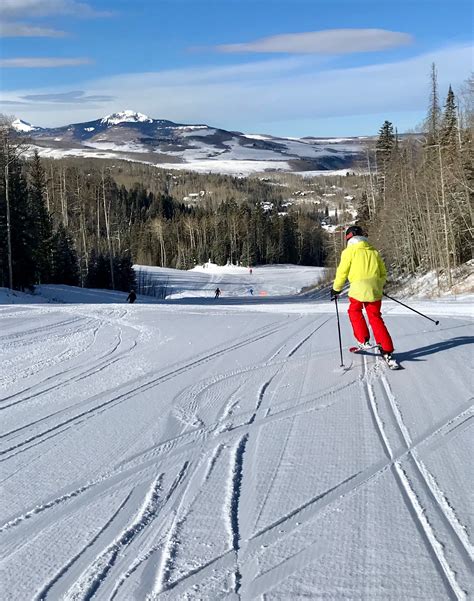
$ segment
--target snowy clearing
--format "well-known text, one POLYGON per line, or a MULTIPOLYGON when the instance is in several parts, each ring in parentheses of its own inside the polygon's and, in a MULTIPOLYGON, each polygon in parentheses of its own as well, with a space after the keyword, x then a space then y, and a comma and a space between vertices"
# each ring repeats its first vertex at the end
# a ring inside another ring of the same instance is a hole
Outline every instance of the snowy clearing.
MULTIPOLYGON (((472 594, 472 539, 473 311, 472 296, 458 301, 417 301, 415 307, 442 321, 438 327, 390 302, 383 306, 403 371, 389 372, 377 356, 344 354, 345 367, 340 369, 334 308, 325 295, 257 298, 235 296, 251 277, 256 273, 212 274, 216 277, 235 277, 235 294, 222 298, 186 298, 157 303, 124 304, 125 294, 54 287, 42 287, 42 296, 69 304, 0 291, 1 344, 0 389, 1 432, 0 599, 122 600, 311 599, 425 600, 466 599, 472 594)), ((284 276, 268 271, 266 286, 283 292, 284 276)), ((345 350, 352 342, 343 299, 341 321, 345 350)), ((197 272, 182 272, 188 291, 195 287, 197 272)), ((288 283, 299 278, 287 267, 282 267, 288 283)))
POLYGON ((215 289, 220 287, 222 298, 241 296, 258 296, 262 297, 271 296, 294 295, 300 292, 303 288, 316 285, 326 273, 326 268, 288 265, 274 265, 254 267, 251 274, 250 268, 230 265, 221 266, 208 262, 189 271, 136 265, 135 270, 145 278, 151 288, 158 287, 163 290, 163 298, 174 299, 192 297, 213 297, 215 289))
POLYGON ((168 170, 181 170, 192 171, 200 173, 207 173, 224 174, 236 176, 244 176, 267 171, 271 172, 280 171, 291 171, 288 161, 268 160, 249 160, 216 158, 214 159, 206 159, 196 160, 186 163, 159 163, 157 167, 168 170))

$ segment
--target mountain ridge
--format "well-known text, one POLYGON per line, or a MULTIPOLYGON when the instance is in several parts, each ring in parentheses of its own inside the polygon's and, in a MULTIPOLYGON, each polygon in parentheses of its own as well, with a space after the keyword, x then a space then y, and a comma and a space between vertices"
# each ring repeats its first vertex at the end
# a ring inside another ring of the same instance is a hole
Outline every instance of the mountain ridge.
POLYGON ((247 134, 202 124, 191 124, 179 123, 164 119, 155 119, 142 113, 127 109, 90 121, 70 124, 53 128, 38 127, 20 119, 13 121, 12 128, 17 132, 29 137, 41 155, 56 158, 64 156, 87 156, 95 158, 119 158, 174 168, 186 168, 192 170, 240 173, 271 170, 303 171, 351 168, 362 152, 362 137, 352 138, 319 138, 312 136, 301 138, 288 138, 262 134, 247 134))

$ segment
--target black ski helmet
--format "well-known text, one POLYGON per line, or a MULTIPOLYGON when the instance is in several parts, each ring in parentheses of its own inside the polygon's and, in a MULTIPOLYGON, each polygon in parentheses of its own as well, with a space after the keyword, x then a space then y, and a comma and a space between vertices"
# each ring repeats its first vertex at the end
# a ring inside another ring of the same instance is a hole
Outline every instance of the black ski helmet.
POLYGON ((345 239, 348 240, 354 236, 364 236, 364 233, 361 227, 357 226, 351 226, 346 230, 345 239))

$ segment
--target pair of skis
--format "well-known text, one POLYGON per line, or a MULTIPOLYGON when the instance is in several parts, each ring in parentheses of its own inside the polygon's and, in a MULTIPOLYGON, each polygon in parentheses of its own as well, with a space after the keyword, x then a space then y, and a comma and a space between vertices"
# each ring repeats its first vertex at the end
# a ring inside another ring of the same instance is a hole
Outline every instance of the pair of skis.
MULTIPOLYGON (((382 358, 387 365, 389 369, 394 370, 402 369, 400 365, 393 357, 386 358, 381 351, 380 347, 376 344, 367 348, 361 348, 357 346, 353 346, 349 348, 349 351, 354 354, 361 353, 363 354, 366 351, 375 350, 375 349, 379 351, 382 358)), ((371 352, 367 354, 372 354, 371 352)))

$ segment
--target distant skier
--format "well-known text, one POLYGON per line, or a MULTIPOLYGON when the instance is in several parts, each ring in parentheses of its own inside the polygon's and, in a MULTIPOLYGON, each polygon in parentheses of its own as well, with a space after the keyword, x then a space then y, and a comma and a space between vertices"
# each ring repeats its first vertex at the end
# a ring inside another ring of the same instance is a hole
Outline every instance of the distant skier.
POLYGON ((129 294, 127 298, 127 302, 131 304, 133 304, 136 300, 137 296, 134 290, 132 289, 129 294))
POLYGON ((216 288, 215 293, 215 299, 219 298, 219 297, 221 293, 220 289, 218 288, 216 288))
POLYGON ((249 291, 250 295, 254 296, 253 295, 253 291, 254 293, 253 288, 250 288, 249 291))
POLYGON ((253 271, 252 267, 250 267, 249 270, 250 275, 252 275, 253 271))
POLYGON ((361 350, 371 348, 370 341, 370 334, 362 310, 365 308, 376 342, 388 364, 393 360, 391 355, 394 349, 391 337, 381 316, 381 302, 383 289, 386 279, 386 267, 381 257, 376 249, 370 245, 362 229, 358 226, 350 226, 346 232, 347 249, 343 250, 331 293, 331 300, 337 299, 348 277, 351 286, 348 293, 350 304, 348 312, 355 337, 361 350))

